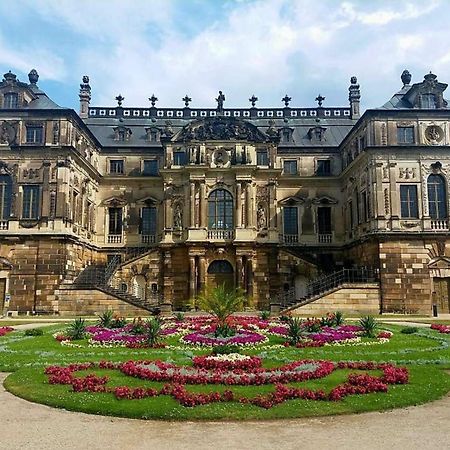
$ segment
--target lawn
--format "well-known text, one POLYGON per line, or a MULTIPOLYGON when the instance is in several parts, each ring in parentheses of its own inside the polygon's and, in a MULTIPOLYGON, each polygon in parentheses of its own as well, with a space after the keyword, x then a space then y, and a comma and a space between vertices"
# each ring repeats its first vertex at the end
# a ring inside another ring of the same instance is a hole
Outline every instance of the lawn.
MULTIPOLYGON (((164 343, 175 348, 111 348, 89 347, 86 340, 79 341, 82 348, 65 347, 51 336, 56 332, 65 330, 66 325, 60 324, 44 328, 44 336, 28 337, 21 331, 12 332, 0 338, 0 371, 13 372, 5 381, 6 389, 22 398, 60 408, 98 414, 137 418, 182 420, 263 419, 289 418, 338 414, 390 409, 423 403, 440 398, 450 391, 450 336, 428 329, 420 329, 418 333, 410 334, 399 333, 403 327, 395 325, 383 325, 381 329, 394 332, 389 341, 380 345, 362 346, 326 346, 314 348, 272 347, 284 343, 286 338, 271 335, 266 343, 250 348, 242 348, 239 353, 261 357, 264 368, 273 368, 300 360, 326 360, 335 362, 362 361, 371 361, 407 367, 409 373, 409 384, 389 385, 387 391, 360 395, 350 395, 338 401, 292 399, 266 409, 262 407, 235 401, 213 403, 191 407, 183 406, 169 394, 137 399, 117 399, 112 392, 73 392, 71 385, 49 384, 43 369, 51 365, 66 366, 71 363, 94 362, 105 360, 118 363, 133 360, 160 360, 182 366, 192 367, 192 356, 210 354, 210 349, 181 346, 178 335, 164 337, 164 343)), ((285 386, 315 390, 323 390, 327 395, 337 386, 345 383, 350 373, 367 373, 374 376, 381 376, 381 370, 358 370, 345 368, 336 370, 324 377, 298 382, 288 382, 285 386)), ((74 373, 78 377, 94 374, 108 377, 107 387, 111 389, 121 386, 161 389, 165 383, 132 377, 116 369, 99 369, 98 367, 74 373)), ((203 393, 232 391, 236 400, 241 397, 252 398, 273 393, 276 387, 272 384, 257 386, 225 386, 221 384, 186 384, 186 390, 190 393, 203 393)))

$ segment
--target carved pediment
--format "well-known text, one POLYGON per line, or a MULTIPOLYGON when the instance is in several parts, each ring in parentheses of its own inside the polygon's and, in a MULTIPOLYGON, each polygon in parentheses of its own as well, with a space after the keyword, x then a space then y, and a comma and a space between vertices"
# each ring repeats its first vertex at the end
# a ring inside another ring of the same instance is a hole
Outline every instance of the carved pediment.
POLYGON ((156 206, 156 205, 161 203, 161 200, 159 200, 154 197, 150 196, 146 196, 146 197, 140 199, 136 201, 136 204, 139 206, 156 206))
POLYGON ((279 205, 284 206, 294 206, 296 205, 305 203, 305 198, 304 198, 297 196, 291 196, 289 197, 288 197, 279 201, 279 205))
POLYGON ((313 199, 312 198, 312 203, 316 205, 324 205, 337 204, 338 202, 338 200, 330 196, 324 195, 322 196, 317 197, 313 199))
POLYGON ((172 142, 203 141, 226 141, 233 140, 237 141, 264 142, 268 140, 267 136, 257 129, 257 127, 245 121, 229 117, 218 116, 213 118, 208 118, 188 124, 170 139, 172 142))
POLYGON ((447 103, 443 97, 443 93, 448 85, 444 83, 438 82, 436 75, 430 73, 424 76, 424 82, 414 84, 405 95, 404 98, 415 108, 430 108, 429 104, 425 102, 424 97, 430 95, 434 97, 435 108, 447 108, 447 103))
POLYGON ((102 201, 101 205, 103 206, 112 207, 122 207, 126 205, 128 203, 127 202, 124 198, 115 196, 113 197, 111 197, 102 201))
POLYGON ((439 256, 439 257, 433 259, 428 265, 429 269, 450 269, 450 257, 443 256, 439 256))

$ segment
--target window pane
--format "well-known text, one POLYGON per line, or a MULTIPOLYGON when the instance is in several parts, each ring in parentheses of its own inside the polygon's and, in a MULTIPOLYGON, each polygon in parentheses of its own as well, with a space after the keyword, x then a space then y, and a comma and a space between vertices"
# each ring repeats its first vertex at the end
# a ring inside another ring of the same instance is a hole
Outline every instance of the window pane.
POLYGON ((180 166, 185 165, 185 152, 175 152, 173 153, 174 161, 174 165, 178 165, 180 166))
POLYGON ((435 96, 432 94, 422 94, 421 97, 421 106, 422 108, 431 109, 436 109, 436 105, 435 96))
POLYGON ((27 219, 34 219, 38 218, 39 208, 39 186, 24 186, 23 189, 22 217, 22 218, 27 219))
POLYGON ((284 234, 291 235, 298 235, 298 212, 297 207, 283 207, 284 221, 284 234))
POLYGON ((257 154, 257 165, 267 166, 268 164, 268 155, 266 150, 262 151, 258 151, 257 154))
POLYGON ((231 195, 228 191, 219 188, 210 194, 208 202, 208 227, 211 229, 231 229, 234 227, 233 218, 233 199, 231 195))
POLYGON ((406 218, 418 218, 418 209, 417 186, 415 185, 401 185, 400 188, 401 215, 401 217, 406 218))
POLYGON ((9 93, 4 95, 4 108, 7 109, 17 109, 18 107, 18 94, 16 93, 9 93))
POLYGON ((329 207, 319 207, 318 210, 318 230, 319 234, 330 234, 332 233, 331 226, 331 208, 329 207))
POLYGON ((399 144, 407 144, 414 143, 414 127, 398 127, 397 130, 397 139, 399 144))
POLYGON ((113 174, 123 174, 124 172, 124 164, 123 160, 110 160, 110 173, 113 174))
POLYGON ((331 161, 329 160, 318 160, 317 163, 317 175, 329 175, 331 172, 331 161))
POLYGON ((27 127, 26 125, 26 142, 29 143, 42 143, 43 141, 43 127, 41 126, 28 125, 27 127))
POLYGON ((283 169, 285 174, 296 174, 297 172, 297 161, 295 160, 285 160, 283 164, 283 169))
POLYGON ((142 224, 141 233, 144 235, 156 235, 156 207, 144 207, 142 210, 142 224))
POLYGON ((121 235, 122 233, 122 208, 108 208, 109 216, 109 234, 114 235, 121 235))
POLYGON ((12 183, 10 175, 0 175, 0 220, 8 220, 10 216, 10 212, 12 191, 12 183))
POLYGON ((433 174, 428 177, 428 190, 429 212, 431 219, 443 219, 447 218, 447 204, 445 182, 444 178, 439 175, 433 174))
POLYGON ((143 165, 143 175, 150 176, 154 176, 158 175, 158 161, 156 160, 144 160, 143 165))

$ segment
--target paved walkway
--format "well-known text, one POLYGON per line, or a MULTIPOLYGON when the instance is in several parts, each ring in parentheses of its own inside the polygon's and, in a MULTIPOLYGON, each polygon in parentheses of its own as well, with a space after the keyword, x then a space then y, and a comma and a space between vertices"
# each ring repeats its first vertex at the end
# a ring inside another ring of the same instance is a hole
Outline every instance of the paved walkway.
POLYGON ((365 449, 433 449, 445 447, 450 441, 450 397, 425 405, 380 413, 370 413, 309 419, 261 422, 168 422, 146 421, 104 417, 70 412, 28 402, 12 395, 5 391, 2 383, 7 374, 0 374, 0 450, 30 449, 35 450, 87 449, 92 450, 177 449, 214 450, 229 449, 249 450, 282 449, 365 449))

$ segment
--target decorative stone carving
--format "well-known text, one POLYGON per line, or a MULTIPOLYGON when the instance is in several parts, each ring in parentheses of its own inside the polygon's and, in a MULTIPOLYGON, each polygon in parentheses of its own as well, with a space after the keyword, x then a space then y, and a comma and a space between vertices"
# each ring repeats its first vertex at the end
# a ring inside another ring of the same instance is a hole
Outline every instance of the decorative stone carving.
POLYGON ((164 136, 169 138, 173 136, 174 132, 173 130, 172 123, 169 119, 165 123, 165 128, 164 126, 163 134, 164 136))
POLYGON ((387 128, 386 123, 382 123, 381 126, 381 144, 382 146, 386 146, 387 144, 387 128))
POLYGON ((5 144, 12 145, 17 144, 18 122, 7 121, 3 121, 0 127, 0 144, 5 144))
POLYGON ((23 178, 30 180, 32 180, 40 177, 40 169, 36 168, 25 168, 27 169, 23 169, 23 178))
POLYGON ((216 98, 217 106, 217 110, 219 113, 223 112, 223 104, 225 100, 225 95, 221 92, 223 91, 219 91, 218 97, 216 98))
POLYGON ((414 168, 400 167, 399 170, 399 178, 409 179, 416 178, 416 169, 414 168))
POLYGON ((386 216, 390 214, 390 204, 389 191, 386 187, 384 190, 384 198, 385 214, 386 216))
POLYGON ((435 125, 429 125, 425 130, 425 137, 430 143, 434 144, 438 143, 442 141, 444 137, 444 133, 443 129, 439 126, 435 125))
POLYGON ((221 117, 208 118, 204 120, 189 124, 182 129, 175 137, 174 141, 182 141, 184 142, 193 140, 202 141, 217 140, 221 141, 230 140, 261 142, 267 142, 267 137, 257 129, 257 127, 247 122, 239 120, 235 118, 225 117, 221 117))
POLYGON ((230 158, 230 157, 227 151, 223 148, 218 148, 213 151, 212 158, 211 167, 215 167, 220 168, 228 167, 231 165, 230 158))
POLYGON ((174 208, 173 217, 173 228, 179 230, 183 229, 183 217, 182 204, 179 202, 177 202, 174 208))
POLYGON ((258 205, 257 212, 257 221, 258 229, 262 229, 267 227, 267 222, 266 209, 265 207, 262 203, 258 205))

